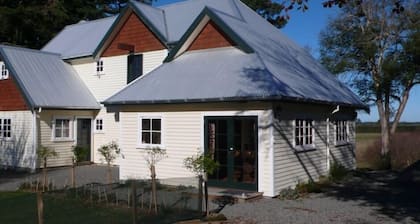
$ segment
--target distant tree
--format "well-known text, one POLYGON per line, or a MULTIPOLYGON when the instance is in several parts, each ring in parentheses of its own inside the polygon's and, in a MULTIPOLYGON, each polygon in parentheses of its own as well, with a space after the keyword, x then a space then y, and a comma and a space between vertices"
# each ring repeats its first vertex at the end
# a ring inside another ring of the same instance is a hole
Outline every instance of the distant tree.
POLYGON ((397 10, 394 0, 365 0, 363 1, 349 1, 342 9, 340 14, 334 19, 330 21, 327 27, 321 34, 321 62, 332 72, 336 74, 345 74, 351 77, 350 84, 357 92, 364 102, 376 106, 380 120, 382 142, 381 153, 384 157, 389 153, 390 137, 396 130, 398 123, 407 103, 411 89, 420 82, 419 64, 420 42, 419 34, 420 24, 420 5, 414 1, 407 1, 405 6, 397 10), (394 118, 392 123, 390 118, 394 118))

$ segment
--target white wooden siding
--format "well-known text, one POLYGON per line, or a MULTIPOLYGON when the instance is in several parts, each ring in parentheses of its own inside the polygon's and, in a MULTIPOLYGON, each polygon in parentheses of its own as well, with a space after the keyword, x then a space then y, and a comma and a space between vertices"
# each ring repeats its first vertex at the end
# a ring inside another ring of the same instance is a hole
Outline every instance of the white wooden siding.
MULTIPOLYGON (((91 59, 79 59, 70 62, 75 70, 99 102, 103 101, 127 85, 127 55, 118 55, 120 56, 105 57, 101 58, 103 61, 104 70, 102 75, 97 75, 96 68, 96 62, 91 59)), ((160 65, 161 65, 164 59, 167 55, 167 49, 143 53, 143 73, 146 74, 160 65)))
POLYGON ((63 166, 67 166, 72 164, 72 155, 73 157, 72 148, 76 143, 75 128, 76 130, 75 121, 76 117, 93 117, 95 112, 89 111, 65 110, 42 110, 37 120, 39 129, 39 140, 38 144, 44 146, 52 148, 57 152, 58 156, 54 158, 49 159, 47 163, 49 167, 63 166), (64 141, 56 141, 52 138, 53 126, 53 121, 55 117, 69 117, 71 120, 70 127, 71 139, 64 141))
POLYGON ((204 135, 204 116, 243 116, 254 115, 258 116, 259 128, 259 160, 258 175, 259 189, 267 196, 273 196, 272 187, 272 162, 271 138, 269 125, 271 114, 270 104, 233 104, 177 105, 132 107, 128 106, 124 108, 120 115, 121 129, 121 136, 120 143, 122 155, 117 162, 120 166, 120 178, 124 179, 137 178, 150 178, 150 173, 144 158, 144 149, 138 147, 138 129, 139 115, 147 115, 149 112, 152 116, 157 112, 162 115, 162 128, 165 148, 168 156, 157 164, 157 172, 158 178, 185 180, 184 177, 192 177, 195 175, 183 167, 183 160, 187 157, 194 155, 199 151, 203 151, 204 135))
POLYGON ((94 121, 92 127, 94 132, 93 133, 93 158, 92 160, 96 163, 101 163, 105 164, 106 163, 103 158, 98 151, 100 147, 113 141, 119 143, 120 130, 119 127, 119 113, 111 112, 106 112, 106 108, 102 107, 102 108, 96 116, 95 119, 103 119, 103 130, 100 132, 96 132, 95 127, 96 123, 94 121))
POLYGON ((348 144, 340 145, 334 145, 335 134, 334 127, 334 122, 330 123, 330 137, 331 141, 330 148, 330 163, 331 165, 335 163, 340 164, 347 168, 348 169, 355 169, 356 167, 355 147, 356 125, 354 120, 349 120, 347 121, 348 127, 348 140, 349 138, 348 144))
POLYGON ((289 187, 294 187, 300 182, 306 182, 312 179, 316 181, 321 175, 328 176, 328 170, 327 163, 328 159, 327 152, 327 142, 329 142, 330 154, 330 164, 337 162, 349 168, 354 168, 355 164, 354 153, 354 148, 355 136, 353 110, 349 109, 343 109, 335 114, 331 114, 335 107, 284 103, 275 105, 275 118, 273 123, 274 151, 274 190, 277 195, 283 189, 289 187), (297 153, 293 150, 294 136, 294 119, 312 119, 314 127, 315 134, 314 138, 315 150, 297 153), (350 125, 349 132, 350 144, 336 147, 334 144, 335 133, 333 119, 339 119, 348 120, 350 125), (327 137, 327 118, 330 118, 329 129, 329 137, 327 137))
POLYGON ((31 111, 0 111, 0 119, 9 118, 11 119, 11 135, 12 133, 11 139, 6 140, 0 138, 0 166, 25 168, 34 169, 36 164, 36 154, 35 149, 33 146, 33 116, 31 111))

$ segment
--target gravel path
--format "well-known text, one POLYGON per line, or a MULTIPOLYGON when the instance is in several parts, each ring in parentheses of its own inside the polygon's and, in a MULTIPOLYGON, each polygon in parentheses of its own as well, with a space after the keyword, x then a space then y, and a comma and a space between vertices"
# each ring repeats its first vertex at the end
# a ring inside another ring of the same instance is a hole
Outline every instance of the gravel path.
MULTIPOLYGON (((77 187, 88 183, 106 183, 107 167, 103 165, 85 165, 81 166, 76 166, 76 181, 77 187)), ((25 182, 29 182, 38 180, 42 181, 42 174, 40 170, 36 171, 38 172, 32 174, 26 173, 22 173, 14 175, 8 175, 0 177, 0 191, 14 191, 18 189, 21 184, 25 182)), ((60 188, 62 187, 71 185, 71 167, 61 167, 59 168, 53 168, 49 169, 48 174, 48 179, 52 181, 56 187, 60 188)), ((112 167, 112 176, 115 183, 119 180, 119 174, 118 167, 112 167)))
POLYGON ((322 224, 333 223, 391 223, 401 223, 383 215, 377 214, 378 207, 372 206, 361 206, 359 201, 339 201, 335 198, 330 197, 323 195, 317 195, 312 197, 293 201, 289 200, 284 201, 277 199, 262 199, 255 202, 238 204, 225 207, 222 212, 228 219, 234 219, 239 217, 250 222, 265 224, 284 223, 292 223, 296 224, 305 223, 318 223, 322 224))
POLYGON ((228 219, 239 220, 244 224, 253 223, 261 223, 265 224, 278 223, 291 223, 295 224, 306 223, 317 223, 321 224, 334 223, 364 224, 367 223, 420 223, 420 186, 413 183, 405 182, 399 182, 397 173, 387 172, 354 172, 349 179, 344 182, 332 186, 324 190, 324 193, 316 194, 312 194, 306 198, 295 200, 282 200, 275 198, 266 198, 253 202, 232 205, 228 205, 221 211, 228 219))

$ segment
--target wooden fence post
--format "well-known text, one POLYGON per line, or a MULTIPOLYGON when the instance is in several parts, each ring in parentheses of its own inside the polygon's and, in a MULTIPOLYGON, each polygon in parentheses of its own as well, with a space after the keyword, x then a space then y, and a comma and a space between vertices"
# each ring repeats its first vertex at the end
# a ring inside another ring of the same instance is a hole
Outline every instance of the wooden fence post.
POLYGON ((37 203, 38 219, 38 224, 43 224, 43 203, 42 192, 38 191, 37 194, 37 203))
POLYGON ((132 206, 133 224, 136 224, 137 222, 137 202, 136 198, 137 200, 136 185, 134 179, 132 182, 132 206))

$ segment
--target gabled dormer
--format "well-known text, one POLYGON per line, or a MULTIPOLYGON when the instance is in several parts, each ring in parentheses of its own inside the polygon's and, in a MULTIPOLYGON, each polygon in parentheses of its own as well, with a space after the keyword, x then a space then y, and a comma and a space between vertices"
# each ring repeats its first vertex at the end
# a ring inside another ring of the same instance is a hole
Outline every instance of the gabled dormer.
POLYGON ((206 7, 202 11, 185 33, 177 44, 165 60, 165 62, 171 61, 185 52, 190 51, 199 50, 228 47, 235 47, 240 49, 246 53, 253 53, 254 51, 237 33, 216 14, 212 8, 206 7))

